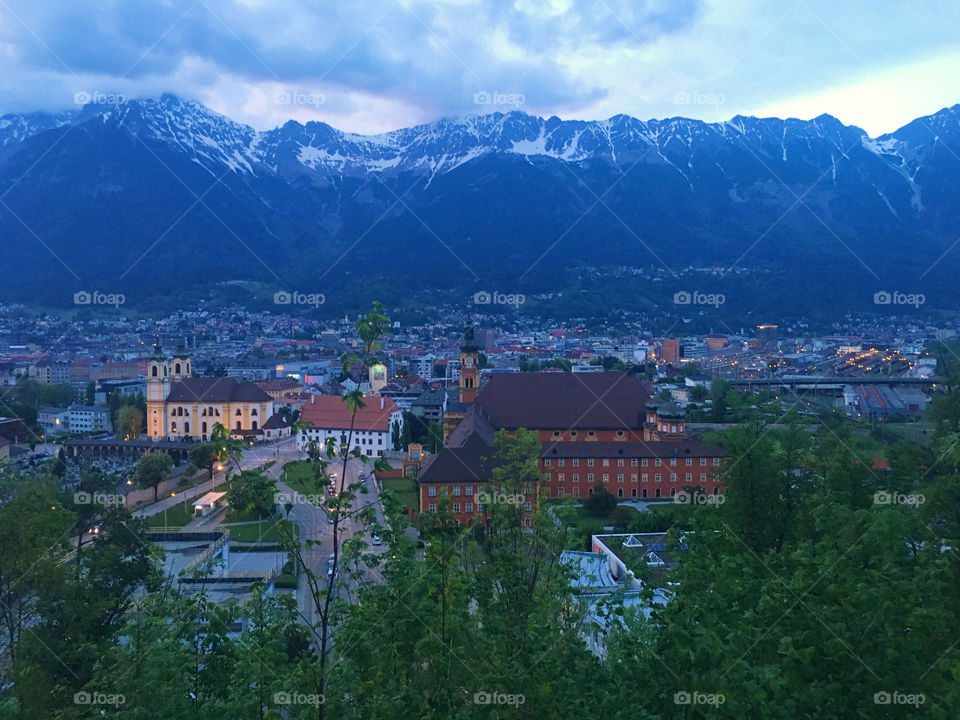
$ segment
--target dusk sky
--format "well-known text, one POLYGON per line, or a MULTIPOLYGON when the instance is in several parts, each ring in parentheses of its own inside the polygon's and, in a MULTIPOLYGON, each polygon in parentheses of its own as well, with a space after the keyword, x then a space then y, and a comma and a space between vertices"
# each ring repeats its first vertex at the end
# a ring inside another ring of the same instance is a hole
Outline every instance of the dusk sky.
POLYGON ((166 91, 197 100, 236 120, 267 130, 289 120, 321 120, 349 132, 379 132, 445 117, 517 109, 537 115, 598 120, 622 113, 645 119, 683 115, 717 122, 739 114, 809 118, 827 112, 876 136, 959 101, 960 53, 956 38, 960 4, 949 0, 932 0, 921 5, 886 1, 769 0, 471 0, 328 2, 281 0, 173 0, 151 3, 110 0, 70 1, 0 0, 0 113, 72 109, 75 99, 154 96, 166 91))

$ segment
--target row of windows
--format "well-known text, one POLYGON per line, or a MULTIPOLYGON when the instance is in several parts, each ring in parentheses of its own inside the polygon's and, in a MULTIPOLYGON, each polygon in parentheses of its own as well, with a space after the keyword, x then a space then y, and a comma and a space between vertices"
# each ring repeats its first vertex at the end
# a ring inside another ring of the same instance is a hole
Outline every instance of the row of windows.
MULTIPOLYGON (((190 433, 190 425, 189 421, 184 421, 183 426, 183 433, 189 435, 190 433)), ((179 433, 177 421, 172 421, 170 429, 172 433, 179 433)), ((208 422, 202 422, 200 432, 204 435, 208 433, 208 422)), ((250 429, 255 430, 259 429, 257 421, 252 421, 250 429)), ((241 421, 237 421, 235 427, 238 431, 242 429, 242 425, 241 421)))
MULTIPOLYGON (((317 436, 323 433, 335 434, 339 433, 344 436, 350 432, 349 429, 327 429, 315 427, 309 427, 304 429, 308 435, 312 435, 317 436)), ((368 431, 354 430, 352 434, 355 437, 374 437, 379 436, 383 437, 387 434, 383 431, 368 431)))
MULTIPOLYGON (((650 496, 647 489, 641 489, 638 495, 638 489, 634 488, 630 490, 630 497, 639 497, 644 498, 653 497, 658 498, 663 497, 662 492, 660 488, 655 488, 654 495, 650 496)), ((568 490, 564 486, 557 489, 556 497, 564 497, 568 490)), ((575 498, 580 498, 580 488, 574 487, 572 490, 571 496, 575 498)), ((624 489, 620 488, 616 493, 617 497, 625 497, 624 489)), ((669 497, 675 497, 677 491, 676 488, 670 488, 669 497)), ((713 492, 714 496, 719 494, 719 488, 714 488, 713 492)))
MULTIPOLYGON (((644 467, 648 466, 648 458, 630 458, 630 465, 635 467, 639 465, 644 467)), ((556 467, 565 467, 565 458, 556 458, 556 467)), ((698 458, 700 466, 707 466, 710 459, 704 457, 698 458)), ((552 466, 554 458, 544 458, 544 466, 548 467, 552 466)), ((580 464, 580 458, 571 458, 571 465, 578 468, 580 464)), ((595 466, 595 458, 587 458, 586 463, 589 468, 595 466)), ((601 463, 604 468, 610 466, 610 458, 602 458, 601 463)), ((617 458, 617 467, 625 467, 625 458, 617 458)), ((694 463, 694 458, 687 457, 685 460, 685 466, 692 466, 694 463)), ((669 458, 669 465, 674 466, 678 464, 678 458, 669 458)), ((662 458, 655 458, 654 462, 656 466, 662 466, 662 458)), ((714 457, 711 462, 715 466, 719 465, 720 458, 714 457)))
MULTIPOLYGON (((459 503, 453 503, 451 506, 452 512, 457 513, 463 512, 470 513, 476 512, 478 513, 482 513, 486 511, 485 505, 481 503, 475 505, 472 503, 466 503, 462 505, 459 503)), ((438 506, 434 503, 430 503, 428 507, 431 512, 436 512, 438 506)), ((530 502, 526 502, 524 505, 524 510, 529 511, 533 510, 530 502)))
MULTIPOLYGON (((556 481, 563 482, 566 480, 566 473, 560 473, 555 476, 556 481)), ((591 473, 586 475, 586 483, 595 483, 595 475, 591 473)), ((580 481, 580 473, 571 474, 572 482, 576 483, 580 481)), ((601 481, 605 483, 610 482, 610 475, 605 473, 601 475, 601 481)), ((708 478, 708 473, 699 473, 699 481, 706 482, 708 478)), ((645 473, 640 476, 640 482, 649 482, 649 474, 645 473)), ((638 480, 638 474, 630 474, 630 482, 635 484, 638 480)), ((625 481, 625 474, 617 474, 617 482, 622 483, 625 481)), ((670 482, 676 482, 678 478, 677 473, 670 473, 670 482)), ((685 480, 689 482, 693 480, 693 473, 685 473, 685 480)), ((661 473, 656 473, 654 476, 654 482, 660 482, 662 478, 661 473)), ((544 480, 549 483, 553 478, 549 475, 544 475, 544 480)), ((709 478, 715 481, 719 479, 716 474, 712 474, 709 478)))
MULTIPOLYGON (((470 497, 481 492, 480 486, 468 485, 463 486, 457 485, 452 486, 440 486, 440 495, 446 496, 451 493, 453 497, 461 497, 461 488, 463 491, 463 495, 470 497)), ((437 489, 438 485, 428 485, 428 496, 435 497, 438 495, 437 489)), ((533 493, 532 484, 526 483, 524 486, 524 493, 533 493)), ((499 492, 507 493, 507 487, 502 487, 499 492)))
MULTIPOLYGON (((171 408, 170 416, 183 417, 190 417, 190 412, 188 408, 178 406, 171 408)), ((201 413, 201 417, 220 417, 220 411, 213 408, 204 408, 201 413)), ((257 416, 258 412, 256 408, 252 408, 250 412, 250 416, 257 416)), ((242 410, 238 408, 235 412, 235 417, 242 417, 242 410)))

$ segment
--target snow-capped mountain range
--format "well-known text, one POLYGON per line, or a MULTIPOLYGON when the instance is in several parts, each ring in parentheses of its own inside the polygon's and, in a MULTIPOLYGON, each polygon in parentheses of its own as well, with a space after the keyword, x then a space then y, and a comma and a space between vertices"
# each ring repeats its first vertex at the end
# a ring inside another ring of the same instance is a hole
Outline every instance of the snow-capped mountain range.
POLYGON ((960 104, 919 120, 896 132, 875 138, 826 114, 807 120, 735 116, 727 122, 711 123, 679 117, 644 121, 625 115, 593 121, 546 119, 517 111, 448 119, 370 136, 344 132, 321 122, 298 123, 293 121, 264 133, 230 119, 198 103, 167 94, 157 99, 130 100, 119 106, 88 105, 81 109, 53 114, 0 115, 0 147, 9 147, 43 131, 96 121, 107 127, 130 130, 143 138, 168 143, 206 163, 225 166, 238 173, 278 172, 292 161, 321 174, 358 176, 413 171, 445 173, 486 154, 497 153, 527 157, 542 156, 575 163, 602 158, 624 169, 648 153, 671 165, 671 156, 686 157, 686 162, 673 166, 685 178, 698 153, 719 142, 742 143, 788 163, 791 153, 822 149, 838 160, 861 146, 892 167, 900 168, 910 182, 941 133, 956 133, 960 122, 960 104), (910 147, 909 137, 920 141, 917 148, 910 147))
POLYGON ((645 121, 624 115, 593 121, 546 119, 516 111, 443 120, 376 135, 348 134, 321 122, 289 123, 265 133, 233 121, 196 102, 168 95, 55 113, 0 116, 0 189, 6 208, 0 227, 24 252, 24 263, 10 263, 3 284, 24 289, 22 273, 33 263, 48 263, 75 283, 90 275, 109 285, 104 259, 136 265, 112 280, 121 285, 151 263, 161 276, 173 264, 176 277, 204 284, 212 268, 190 245, 204 240, 231 256, 226 265, 240 277, 304 276, 298 253, 308 248, 314 258, 329 263, 351 251, 359 261, 429 257, 440 275, 459 274, 467 285, 487 276, 496 281, 534 282, 537 267, 554 280, 556 269, 593 261, 672 268, 679 263, 752 264, 774 271, 806 266, 824 252, 837 254, 827 265, 843 265, 851 277, 877 284, 885 271, 911 269, 919 283, 924 260, 933 265, 960 224, 956 187, 960 176, 960 106, 949 107, 875 139, 827 114, 810 120, 742 117, 714 124, 680 117, 645 121), (517 253, 516 267, 503 268, 502 251, 517 253))

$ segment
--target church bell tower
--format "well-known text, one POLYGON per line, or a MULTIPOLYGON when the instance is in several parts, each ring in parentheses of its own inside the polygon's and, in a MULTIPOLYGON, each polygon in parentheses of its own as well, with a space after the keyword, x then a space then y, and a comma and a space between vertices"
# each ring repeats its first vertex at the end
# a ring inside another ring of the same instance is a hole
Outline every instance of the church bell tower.
POLYGON ((475 339, 475 329, 471 321, 465 325, 463 340, 460 347, 460 369, 459 390, 461 403, 472 403, 476 398, 479 388, 479 348, 475 339))

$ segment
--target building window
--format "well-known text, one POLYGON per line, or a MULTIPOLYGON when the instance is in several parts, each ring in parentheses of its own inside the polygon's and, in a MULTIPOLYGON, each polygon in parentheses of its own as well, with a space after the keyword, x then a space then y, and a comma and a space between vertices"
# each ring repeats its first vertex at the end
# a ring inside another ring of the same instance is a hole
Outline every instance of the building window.
POLYGON ((465 495, 470 496, 474 495, 473 494, 473 486, 469 485, 465 487, 465 495))
POLYGON ((661 475, 660 473, 656 473, 655 476, 655 482, 661 482, 661 475))
POLYGON ((706 466, 707 464, 707 459, 705 458, 700 458, 700 465, 702 466, 706 466))
POLYGON ((453 495, 457 497, 461 496, 460 495, 460 486, 454 486, 453 489, 453 495))
POLYGON ((643 467, 647 467, 648 465, 648 460, 647 458, 643 458, 641 464, 643 467))
POLYGON ((436 495, 436 486, 431 485, 428 489, 428 496, 433 497, 437 496, 436 495))
POLYGON ((437 507, 436 504, 430 504, 429 507, 429 511, 434 512, 436 512, 437 507))
POLYGON ((661 497, 661 491, 658 487, 655 492, 655 496, 658 498, 661 497))
POLYGON ((602 461, 602 466, 604 467, 608 467, 609 465, 609 458, 603 458, 602 461))
POLYGON ((592 458, 588 458, 587 463, 589 467, 593 467, 594 465, 594 459, 592 458))
POLYGON ((572 465, 575 467, 578 467, 579 465, 579 460, 578 458, 574 458, 572 461, 572 465))
POLYGON ((632 483, 636 483, 638 478, 637 474, 631 474, 631 481, 632 483))
POLYGON ((624 476, 623 474, 619 474, 618 473, 617 478, 618 483, 620 483, 624 482, 624 476))
POLYGON ((692 463, 692 458, 686 458, 685 464, 687 465, 685 466, 690 466, 694 463, 692 463))
POLYGON ((713 458, 713 465, 715 466, 719 465, 719 458, 715 458, 717 457, 713 458))
POLYGON ((546 458, 544 461, 545 468, 546 467, 550 467, 551 465, 551 460, 550 458, 546 458))
POLYGON ((605 483, 609 481, 609 474, 604 473, 602 476, 602 482, 604 482, 605 483))
POLYGON ((617 495, 622 498, 623 496, 623 490, 622 488, 618 488, 617 495))
POLYGON ((676 488, 671 488, 670 492, 670 496, 673 497, 675 497, 676 493, 676 488))
POLYGON ((643 482, 648 482, 648 474, 644 473, 641 480, 643 482))
POLYGON ((579 487, 574 487, 573 490, 573 497, 578 498, 580 497, 579 491, 579 487))
POLYGON ((670 481, 672 482, 676 482, 677 478, 677 477, 676 473, 671 473, 670 476, 670 481))
POLYGON ((565 479, 565 475, 564 473, 560 473, 559 475, 558 473, 557 479, 559 482, 563 482, 565 479))
POLYGON ((687 482, 691 482, 692 480, 692 474, 690 473, 686 473, 686 480, 687 482))
POLYGON ((575 483, 579 482, 579 475, 580 474, 576 473, 572 475, 572 481, 575 483))
POLYGON ((701 473, 699 477, 701 483, 706 481, 706 475, 705 473, 701 473))
POLYGON ((592 483, 594 482, 594 476, 592 473, 587 475, 587 482, 592 483))
POLYGON ((617 462, 618 467, 623 467, 624 465, 624 459, 622 458, 618 458, 618 464, 617 462))
POLYGON ((469 513, 473 512, 473 504, 471 503, 467 503, 465 509, 467 513, 469 513))
POLYGON ((670 461, 670 465, 672 466, 676 466, 677 464, 677 459, 675 458, 671 458, 670 461))
POLYGON ((459 503, 454 503, 452 507, 453 507, 453 512, 458 513, 459 513, 461 507, 459 503))
POLYGON ((631 466, 635 467, 638 465, 638 461, 637 458, 632 458, 631 461, 631 466))
POLYGON ((643 498, 647 498, 647 491, 648 490, 644 489, 642 491, 642 496, 643 498))

